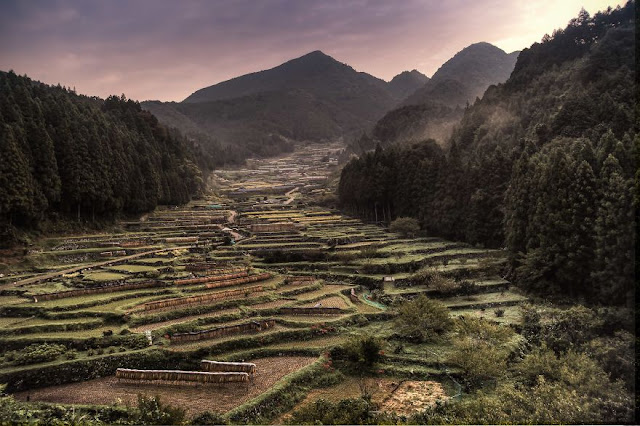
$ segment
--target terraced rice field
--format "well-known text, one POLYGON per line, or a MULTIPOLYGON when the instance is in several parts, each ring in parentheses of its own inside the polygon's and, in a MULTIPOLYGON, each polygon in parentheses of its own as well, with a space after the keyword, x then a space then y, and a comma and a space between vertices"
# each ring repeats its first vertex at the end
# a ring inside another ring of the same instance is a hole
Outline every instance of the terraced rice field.
MULTIPOLYGON (((141 219, 124 222, 111 233, 97 233, 45 239, 26 258, 0 280, 0 383, 7 383, 20 399, 72 404, 128 404, 141 392, 159 394, 166 403, 184 406, 191 414, 207 410, 225 412, 253 399, 284 381, 283 377, 313 363, 330 348, 341 344, 351 334, 366 332, 384 337, 394 333, 385 297, 414 297, 421 293, 433 294, 433 288, 407 285, 414 271, 428 267, 454 278, 475 282, 474 294, 443 298, 452 315, 479 316, 510 325, 519 320, 519 305, 527 301, 495 272, 504 260, 501 253, 434 238, 405 238, 374 224, 367 224, 312 202, 328 190, 323 182, 335 169, 333 165, 319 160, 328 154, 326 148, 307 147, 287 156, 266 160, 252 160, 246 169, 218 171, 211 176, 217 194, 174 208, 161 208, 141 219), (154 368, 197 366, 201 358, 256 361, 259 373, 249 387, 232 384, 217 388, 119 384, 113 375, 117 367, 154 368), (248 268, 249 277, 269 272, 272 277, 209 290, 205 283, 177 285, 177 280, 208 276, 233 267, 248 268), (176 345, 171 336, 267 320, 275 320, 274 327, 234 333, 176 345), (45 342, 64 345, 71 354, 21 366, 14 360, 27 346, 45 342), (144 304, 226 292, 226 298, 146 309, 144 304), (335 314, 291 314, 282 308, 340 308, 335 314), (42 295, 72 290, 88 290, 80 296, 47 299, 42 295), (103 366, 99 372, 81 367, 99 359, 103 366), (132 288, 126 285, 151 281, 150 287, 132 288), (58 371, 80 371, 75 375, 59 376, 58 371), (254 286, 262 286, 261 291, 249 292, 254 286), (499 317, 494 310, 505 310, 499 317)), ((447 349, 407 345, 400 350, 389 343, 385 367, 391 372, 376 380, 376 396, 387 410, 405 412, 431 404, 436 396, 446 398, 449 391, 441 389, 438 382, 423 380, 440 371, 428 363, 440 361, 447 349)), ((350 377, 334 388, 310 391, 303 403, 322 397, 358 395, 357 379, 350 377)))

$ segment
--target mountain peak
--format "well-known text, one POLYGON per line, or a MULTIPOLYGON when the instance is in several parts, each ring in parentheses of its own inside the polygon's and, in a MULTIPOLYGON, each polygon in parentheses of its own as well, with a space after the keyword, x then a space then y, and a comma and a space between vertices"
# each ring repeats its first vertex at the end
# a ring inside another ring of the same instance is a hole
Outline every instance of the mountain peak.
POLYGON ((468 102, 473 102, 477 96, 481 96, 490 85, 504 82, 508 79, 515 65, 517 55, 508 54, 501 49, 487 42, 479 42, 470 45, 461 50, 441 66, 426 84, 402 103, 406 105, 417 105, 433 101, 442 102, 450 106, 463 106, 468 102))
POLYGON ((400 100, 405 98, 424 85, 429 79, 428 77, 414 69, 411 71, 404 71, 397 75, 388 83, 389 89, 396 98, 400 100))

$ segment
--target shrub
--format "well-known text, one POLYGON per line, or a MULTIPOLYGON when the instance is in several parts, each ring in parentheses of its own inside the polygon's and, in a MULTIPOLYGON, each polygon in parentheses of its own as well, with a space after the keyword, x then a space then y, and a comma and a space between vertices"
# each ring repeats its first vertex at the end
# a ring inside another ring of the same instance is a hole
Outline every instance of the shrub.
POLYGON ((434 268, 424 268, 419 270, 407 279, 414 285, 420 285, 428 287, 433 286, 434 282, 439 279, 443 278, 440 272, 439 272, 434 268))
POLYGON ((73 350, 69 350, 65 355, 66 359, 71 360, 76 359, 77 357, 77 351, 73 350))
POLYGON ((449 362, 461 368, 468 388, 476 387, 487 381, 492 381, 503 375, 506 369, 507 361, 512 351, 511 343, 517 335, 512 328, 492 323, 483 319, 475 318, 461 318, 455 321, 455 328, 458 338, 454 343, 454 349, 450 355, 449 362))
POLYGON ((499 317, 503 317, 505 313, 505 310, 500 308, 496 309, 494 311, 495 316, 501 318, 499 317))
POLYGON ((398 233, 404 236, 409 237, 413 237, 416 233, 420 231, 419 222, 415 218, 407 217, 399 217, 391 223, 389 228, 391 232, 398 233))
POLYGON ((322 399, 320 399, 311 404, 306 405, 293 413, 287 424, 370 424, 376 422, 371 413, 373 408, 370 402, 362 398, 353 398, 351 399, 345 399, 335 403, 322 399))
POLYGON ((16 352, 14 363, 17 365, 25 365, 46 362, 52 361, 56 359, 67 351, 67 348, 63 345, 44 343, 46 344, 33 344, 21 350, 16 352))
POLYGON ((476 341, 468 337, 454 342, 454 349, 450 355, 448 362, 461 368, 463 372, 464 379, 470 389, 476 387, 488 380, 495 380, 505 372, 508 352, 482 341, 476 341))
POLYGON ((369 335, 358 335, 350 338, 341 347, 335 348, 332 352, 332 357, 339 359, 344 359, 352 363, 355 367, 367 369, 371 368, 374 364, 380 360, 385 341, 377 337, 369 335))
POLYGON ((162 404, 159 396, 146 396, 139 394, 138 397, 138 415, 136 419, 140 424, 173 425, 182 424, 185 417, 186 410, 180 408, 162 404))
POLYGON ((398 314, 395 323, 398 334, 410 340, 420 342, 435 341, 437 337, 450 330, 453 322, 449 316, 449 310, 440 302, 427 298, 424 294, 411 301, 403 303, 397 308, 398 314))
POLYGON ((458 285, 458 292, 463 295, 469 298, 477 291, 477 283, 466 280, 462 280, 458 285))
POLYGON ((618 331, 612 336, 598 338, 591 341, 587 346, 587 353, 591 354, 594 359, 597 360, 605 371, 610 374, 611 380, 623 380, 629 390, 633 389, 635 382, 634 374, 631 374, 635 368, 634 364, 635 360, 634 335, 626 331, 618 331))
POLYGON ((205 411, 191 419, 190 423, 196 425, 224 425, 228 424, 228 422, 223 415, 218 413, 214 413, 209 411, 205 411))

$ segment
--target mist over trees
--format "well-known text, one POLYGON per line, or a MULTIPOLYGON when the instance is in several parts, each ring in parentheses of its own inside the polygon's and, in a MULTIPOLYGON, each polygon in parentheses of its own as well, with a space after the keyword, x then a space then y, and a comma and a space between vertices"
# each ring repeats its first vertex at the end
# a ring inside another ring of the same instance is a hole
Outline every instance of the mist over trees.
POLYGON ((483 98, 466 110, 445 149, 429 140, 406 147, 379 148, 351 161, 343 170, 339 186, 340 201, 346 210, 363 218, 389 221, 400 216, 416 217, 426 233, 489 247, 508 248, 512 274, 528 288, 555 292, 610 303, 623 303, 633 291, 634 229, 634 208, 637 204, 637 148, 640 143, 634 119, 636 95, 634 49, 634 2, 624 6, 590 16, 584 9, 564 30, 556 31, 520 54, 513 73, 505 84, 489 87, 483 98))

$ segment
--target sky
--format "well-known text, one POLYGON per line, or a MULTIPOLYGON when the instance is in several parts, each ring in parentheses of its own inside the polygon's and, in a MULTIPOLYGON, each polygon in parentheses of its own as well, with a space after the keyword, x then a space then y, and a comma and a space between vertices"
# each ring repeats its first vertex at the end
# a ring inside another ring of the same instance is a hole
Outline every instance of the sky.
POLYGON ((402 71, 416 69, 430 77, 446 60, 468 45, 482 41, 492 43, 509 53, 529 46, 557 28, 564 28, 583 6, 590 14, 625 2, 614 0, 253 0, 0 0, 0 71, 13 70, 45 83, 74 87, 78 93, 103 97, 122 94, 137 100, 181 101, 196 90, 244 74, 270 68, 317 49, 352 67, 388 81, 402 71))

